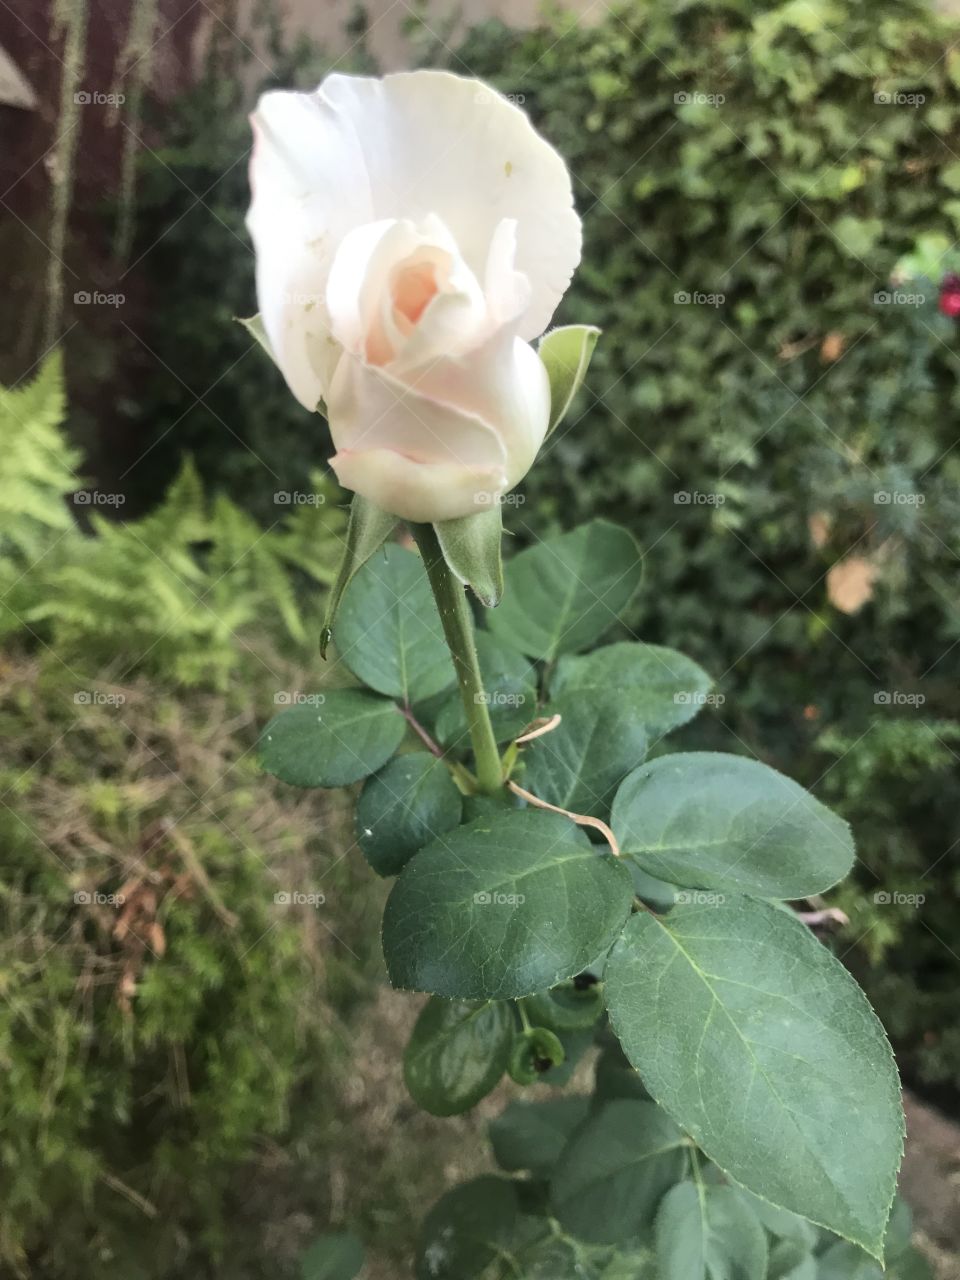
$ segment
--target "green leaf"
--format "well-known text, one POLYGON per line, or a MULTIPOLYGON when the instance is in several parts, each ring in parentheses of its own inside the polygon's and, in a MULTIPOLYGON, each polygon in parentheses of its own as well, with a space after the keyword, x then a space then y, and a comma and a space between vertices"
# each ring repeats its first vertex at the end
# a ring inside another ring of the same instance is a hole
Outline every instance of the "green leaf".
POLYGON ((514 1035, 514 1018, 510 1005, 500 1002, 471 1003, 440 1000, 434 997, 425 1006, 416 1023, 404 1055, 404 1078, 410 1094, 423 1109, 436 1116, 451 1116, 468 1110, 495 1087, 507 1066, 514 1035))
POLYGON ((820 1257, 817 1274, 817 1280, 884 1280, 885 1273, 875 1260, 854 1245, 845 1241, 837 1241, 820 1257))
POLYGON ((663 756, 636 769, 621 785, 613 805, 611 825, 625 856, 633 857, 646 872, 677 885, 794 900, 822 892, 846 876, 854 861, 854 846, 848 825, 792 780, 753 759, 722 753, 694 752, 663 756))
POLYGON ((936 1280, 930 1262, 915 1248, 911 1248, 896 1260, 893 1266, 884 1273, 884 1280, 936 1280))
POLYGON ((766 1280, 768 1249, 763 1227, 749 1207, 731 1187, 710 1186, 699 1189, 693 1182, 682 1182, 673 1187, 661 1201, 656 1220, 656 1247, 662 1280, 766 1280))
POLYGON ((677 900, 677 887, 648 873, 631 857, 624 858, 628 865, 636 894, 642 901, 653 908, 657 913, 662 914, 673 908, 677 900))
POLYGON ((606 646, 584 656, 566 656, 560 659, 551 683, 551 695, 575 691, 584 697, 617 689, 627 710, 645 726, 650 737, 656 739, 691 720, 706 703, 712 684, 710 676, 688 657, 670 648, 627 641, 606 646))
POLYGON ((585 1029, 593 1026, 602 1015, 604 1008, 602 983, 595 982, 585 987, 577 987, 574 982, 566 982, 552 989, 527 998, 524 1002, 524 1009, 531 1023, 559 1032, 585 1029))
POLYGON ((582 383, 601 332, 599 328, 587 325, 570 325, 556 328, 545 335, 538 345, 538 353, 546 368, 550 385, 551 397, 550 424, 547 433, 548 437, 564 418, 582 383))
POLYGON ((739 1194, 752 1209, 765 1229, 775 1238, 797 1243, 804 1252, 810 1252, 815 1248, 818 1238, 817 1229, 804 1218, 786 1209, 779 1207, 743 1188, 738 1188, 739 1194))
POLYGON ((600 1244, 617 1244, 640 1241, 650 1236, 658 1202, 682 1174, 687 1159, 684 1135, 661 1109, 650 1102, 623 1100, 610 1102, 594 1114, 574 1134, 559 1158, 551 1184, 551 1202, 554 1214, 566 1231, 584 1240, 600 1244))
POLYGON ((594 1106, 601 1106, 605 1103, 617 1099, 636 1099, 650 1101, 650 1096, 638 1074, 626 1058, 619 1044, 615 1043, 605 1047, 596 1062, 594 1086, 594 1106))
POLYGON ((270 721, 262 732, 258 745, 259 762, 267 772, 292 785, 304 787, 337 787, 350 784, 376 771, 393 755, 405 735, 406 722, 392 703, 364 691, 347 689, 328 691, 281 712, 270 721))
POLYGON ((412 703, 427 699, 455 683, 455 674, 423 563, 417 554, 395 545, 388 545, 382 557, 366 561, 346 590, 340 608, 336 637, 340 657, 358 678, 378 692, 412 703))
POLYGON ((715 906, 679 906, 663 919, 644 912, 633 916, 610 957, 605 973, 607 1009, 623 1048, 652 1095, 723 1170, 776 1205, 787 1208, 858 1243, 879 1258, 902 1150, 903 1121, 896 1067, 880 1023, 846 969, 793 916, 770 903, 740 898, 715 906))
MULTIPOLYGON (((487 632, 479 630, 475 636, 479 663, 493 729, 498 742, 508 741, 517 736, 537 714, 536 668, 526 657, 487 632)), ((470 744, 467 722, 459 692, 454 692, 444 704, 437 718, 435 729, 439 741, 450 748, 470 744)))
POLYGON ((552 659, 562 653, 575 652, 592 644, 615 622, 633 598, 642 577, 641 553, 631 533, 605 520, 594 520, 558 537, 546 540, 521 552, 506 564, 506 592, 501 607, 489 615, 488 625, 502 640, 534 658, 552 659))
POLYGON ((403 869, 388 899, 383 920, 383 950, 394 987, 428 991, 451 999, 518 998, 548 988, 580 972, 613 943, 629 911, 633 889, 626 868, 596 852, 587 837, 565 817, 543 811, 525 810, 501 813, 457 829, 418 852, 403 869))
POLYGON ((562 1061, 538 1075, 537 1084, 550 1087, 563 1087, 569 1084, 578 1065, 585 1054, 594 1046, 594 1033, 592 1029, 557 1031, 556 1035, 563 1049, 564 1057, 562 1061))
POLYGON ((498 501, 488 508, 470 516, 436 523, 434 527, 446 563, 461 583, 471 587, 483 605, 489 608, 498 605, 503 595, 504 581, 501 554, 502 526, 502 508, 498 501))
POLYGON ((444 762, 426 751, 399 755, 366 782, 358 802, 355 817, 358 842, 368 862, 379 876, 396 876, 418 849, 459 824, 463 802, 444 762))
POLYGON ((515 1185, 511 1180, 492 1176, 484 1176, 457 1187, 443 1196, 431 1210, 424 1223, 416 1259, 416 1280, 473 1280, 481 1274, 494 1258, 510 1247, 518 1224, 519 1212, 515 1185))
POLYGON ((321 634, 320 653, 325 659, 332 631, 344 592, 356 573, 383 544, 397 526, 397 518, 377 507, 359 494, 355 494, 351 502, 350 515, 346 534, 345 549, 336 578, 330 594, 321 634))
POLYGON ((589 1099, 581 1097, 567 1097, 532 1103, 512 1101, 500 1115, 490 1123, 489 1130, 494 1156, 499 1166, 506 1171, 529 1171, 536 1177, 547 1177, 573 1131, 586 1119, 589 1109, 589 1099))
POLYGON ((888 1263, 896 1259, 910 1247, 913 1228, 912 1212, 901 1196, 897 1195, 888 1221, 885 1242, 885 1252, 888 1263))
POLYGON ((647 735, 642 723, 636 720, 624 703, 618 690, 611 688, 585 696, 576 690, 556 699, 544 710, 546 715, 561 714, 561 722, 555 729, 530 743, 524 750, 526 765, 524 787, 543 801, 576 813, 607 817, 614 794, 620 782, 644 757, 647 747, 647 735))
POLYGON ((355 1280, 364 1264, 363 1246, 356 1237, 348 1233, 326 1235, 313 1243, 301 1260, 300 1267, 302 1280, 355 1280))
POLYGON ((798 1241, 790 1239, 780 1239, 771 1247, 766 1280, 817 1280, 817 1265, 815 1256, 798 1241))

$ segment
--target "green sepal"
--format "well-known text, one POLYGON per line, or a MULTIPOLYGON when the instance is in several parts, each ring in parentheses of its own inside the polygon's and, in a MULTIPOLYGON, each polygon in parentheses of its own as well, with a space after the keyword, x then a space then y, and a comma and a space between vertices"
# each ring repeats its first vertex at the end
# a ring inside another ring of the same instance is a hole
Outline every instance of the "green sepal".
POLYGON ((397 517, 387 513, 359 494, 355 494, 352 500, 344 553, 335 583, 332 588, 321 633, 320 649, 321 657, 325 659, 332 633, 333 624, 344 592, 355 574, 383 544, 398 524, 397 517))
POLYGON ((549 1029, 542 1027, 532 1027, 520 1034, 515 1041, 507 1068, 510 1076, 516 1083, 523 1085, 532 1084, 547 1070, 564 1062, 565 1051, 559 1038, 549 1029))
MULTIPOLYGON (((269 339, 260 312, 250 317, 235 317, 235 320, 243 326, 247 332, 257 343, 279 370, 280 366, 269 339)), ((318 399, 315 409, 316 412, 326 415, 326 409, 323 399, 318 399)))
POLYGON ((435 523, 434 529, 447 565, 460 582, 470 587, 484 606, 490 608, 498 605, 503 595, 504 583, 501 552, 502 530, 502 508, 498 501, 472 515, 435 523))
POLYGON ((265 329, 261 315, 258 313, 250 317, 235 317, 236 321, 242 325, 248 333, 260 346, 275 364, 277 363, 274 353, 265 329))
POLYGON ((557 328, 546 334, 539 343, 538 353, 547 370, 551 395, 550 422, 547 433, 548 437, 563 419, 582 383, 601 332, 598 327, 587 325, 571 325, 557 328))

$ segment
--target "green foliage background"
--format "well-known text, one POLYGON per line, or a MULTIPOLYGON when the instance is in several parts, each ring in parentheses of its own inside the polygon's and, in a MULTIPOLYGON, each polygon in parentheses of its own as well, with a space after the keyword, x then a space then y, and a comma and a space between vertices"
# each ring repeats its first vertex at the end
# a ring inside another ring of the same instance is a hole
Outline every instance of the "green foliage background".
POLYGON ((528 501, 510 525, 521 537, 604 510, 632 528, 648 549, 645 593, 632 623, 642 639, 668 643, 700 660, 717 676, 726 699, 708 740, 750 750, 813 788, 854 822, 860 855, 859 884, 840 898, 851 917, 848 958, 881 1011, 913 1080, 960 1086, 956 957, 950 949, 957 888, 957 660, 960 624, 956 586, 960 532, 956 325, 936 312, 936 281, 956 263, 960 60, 955 30, 919 0, 861 4, 830 0, 778 4, 696 0, 690 3, 623 5, 597 26, 554 26, 521 35, 492 23, 472 31, 451 59, 428 41, 423 60, 471 71, 517 97, 571 166, 585 233, 585 259, 556 319, 604 328, 583 397, 527 479, 528 501), (842 613, 828 598, 826 573, 851 555, 877 566, 872 598, 855 614, 842 613), (923 264, 935 277, 900 284, 901 292, 925 295, 922 306, 875 303, 918 240, 923 264), (874 901, 883 893, 926 894, 922 910, 874 901), (677 304, 676 293, 723 294, 722 305, 677 304), (897 92, 924 95, 918 107, 874 101, 897 92), (883 504, 876 493, 922 496, 883 504), (723 96, 720 106, 675 97, 723 96), (819 517, 826 532, 814 539, 810 520, 819 517))
POLYGON ((296 797, 264 780, 251 752, 264 707, 308 683, 319 630, 322 588, 337 558, 344 518, 335 489, 323 482, 329 505, 301 506, 267 532, 225 497, 208 503, 190 466, 148 518, 117 525, 95 516, 86 532, 74 522, 81 483, 60 426, 65 401, 58 359, 51 358, 35 381, 0 395, 0 448, 7 463, 0 509, 0 729, 5 747, 0 773, 0 994, 0 1053, 6 1083, 0 1105, 0 1274, 84 1280, 218 1274, 226 1257, 234 1277, 261 1275, 265 1232, 286 1213, 298 1223, 270 1253, 272 1270, 293 1265, 314 1221, 324 1222, 327 1183, 322 1166, 283 1171, 301 1141, 330 1151, 334 1082, 344 1079, 343 1017, 369 984, 376 958, 376 902, 354 889, 355 865, 341 856, 350 838, 345 803, 323 793, 296 797), (277 904, 275 893, 324 893, 349 944, 333 941, 316 909, 277 904), (118 893, 137 909, 121 932, 118 893))

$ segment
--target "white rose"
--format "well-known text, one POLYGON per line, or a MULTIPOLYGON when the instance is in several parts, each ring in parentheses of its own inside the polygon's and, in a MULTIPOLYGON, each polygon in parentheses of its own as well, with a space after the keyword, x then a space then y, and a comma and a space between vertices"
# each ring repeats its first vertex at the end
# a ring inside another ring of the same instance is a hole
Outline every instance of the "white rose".
POLYGON ((475 513, 494 502, 526 475, 548 430, 551 391, 543 363, 529 343, 545 330, 580 258, 581 232, 565 164, 518 108, 477 81, 432 70, 374 78, 330 75, 315 93, 271 92, 264 95, 253 118, 252 199, 248 222, 257 255, 257 289, 263 325, 275 359, 295 396, 311 411, 324 404, 337 453, 331 461, 340 482, 390 512, 412 521, 433 522, 475 513))

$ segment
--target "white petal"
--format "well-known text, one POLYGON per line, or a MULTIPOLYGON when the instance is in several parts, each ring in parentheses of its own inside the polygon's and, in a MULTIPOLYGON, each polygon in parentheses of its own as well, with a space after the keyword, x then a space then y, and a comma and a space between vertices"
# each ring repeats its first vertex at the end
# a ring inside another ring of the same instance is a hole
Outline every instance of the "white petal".
POLYGON ((529 470, 546 435, 550 414, 550 387, 547 372, 535 350, 507 328, 499 332, 480 348, 461 357, 440 359, 411 375, 409 381, 419 394, 436 402, 455 406, 461 412, 491 425, 502 443, 506 456, 506 488, 512 488, 529 470))
POLYGON ((342 486, 359 493, 385 510, 407 520, 426 523, 457 518, 484 510, 497 500, 502 490, 497 472, 471 469, 448 463, 425 464, 413 461, 390 449, 376 449, 368 451, 338 453, 330 462, 342 486))
POLYGON ((486 303, 478 282, 460 256, 454 239, 438 218, 431 216, 418 225, 407 219, 384 220, 352 229, 340 244, 331 269, 327 289, 327 305, 334 337, 351 353, 363 356, 370 364, 385 365, 398 359, 405 368, 413 367, 446 352, 457 354, 477 346, 489 330, 486 303), (397 289, 402 291, 404 280, 421 275, 425 269, 437 291, 411 324, 397 309, 397 289))
POLYGON ((491 317, 496 327, 515 321, 524 313, 530 303, 532 291, 528 277, 516 269, 517 235, 517 224, 515 219, 504 219, 497 225, 489 250, 485 270, 484 291, 491 317))
POLYGON ((417 462, 441 464, 496 473, 505 484, 507 476, 507 456, 500 432, 469 409, 423 395, 420 389, 397 380, 390 372, 345 354, 340 360, 328 391, 327 408, 331 435, 339 452, 391 449, 417 462))
POLYGON ((247 221, 256 252, 257 295, 263 323, 278 364, 294 394, 309 409, 315 409, 324 392, 335 361, 325 300, 327 280, 335 248, 351 226, 372 221, 370 188, 362 155, 349 123, 318 95, 272 92, 264 95, 252 120, 255 142, 249 170, 253 199, 247 221))
MULTIPOLYGON (((580 258, 581 226, 573 207, 570 178, 562 158, 535 131, 524 113, 481 83, 442 72, 421 70, 377 79, 332 75, 324 81, 319 94, 351 127, 364 155, 373 210, 366 220, 405 217, 417 222, 435 212, 450 230, 474 276, 483 280, 491 244, 502 219, 517 220, 516 270, 529 277, 531 296, 517 329, 521 336, 531 340, 545 330, 580 258)), ((332 164, 327 171, 335 192, 339 181, 332 164)))

